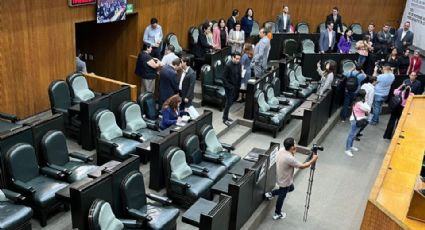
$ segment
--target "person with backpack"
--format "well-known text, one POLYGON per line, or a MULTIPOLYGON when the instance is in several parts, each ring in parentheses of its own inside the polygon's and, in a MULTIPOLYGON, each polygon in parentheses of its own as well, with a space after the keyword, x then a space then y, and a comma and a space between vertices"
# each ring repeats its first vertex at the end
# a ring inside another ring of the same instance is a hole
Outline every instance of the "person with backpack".
POLYGON ((366 78, 366 74, 363 72, 362 67, 361 65, 356 65, 352 70, 343 74, 346 78, 345 85, 345 90, 343 107, 340 113, 340 117, 342 122, 346 122, 345 121, 350 115, 350 108, 349 108, 353 101, 356 94, 360 87, 362 81, 366 78))
POLYGON ((354 139, 356 134, 358 130, 365 126, 367 123, 367 115, 370 111, 371 109, 369 105, 365 102, 365 98, 366 94, 365 90, 361 89, 356 95, 354 102, 352 106, 352 112, 350 118, 350 131, 348 136, 346 142, 345 154, 351 157, 353 157, 353 155, 352 151, 359 151, 359 149, 353 146, 354 139))
POLYGON ((396 100, 391 100, 390 104, 391 110, 391 115, 386 128, 383 138, 386 139, 391 139, 393 135, 394 130, 402 113, 405 106, 407 100, 409 96, 413 96, 414 95, 411 91, 411 89, 409 85, 402 84, 401 86, 394 90, 394 97, 398 97, 396 98, 391 98, 396 100))

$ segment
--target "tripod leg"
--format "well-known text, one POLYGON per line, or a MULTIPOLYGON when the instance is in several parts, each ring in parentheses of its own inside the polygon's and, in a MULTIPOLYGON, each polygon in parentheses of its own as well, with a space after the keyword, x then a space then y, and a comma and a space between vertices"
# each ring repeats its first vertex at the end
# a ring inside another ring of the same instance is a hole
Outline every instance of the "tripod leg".
POLYGON ((308 182, 308 187, 306 197, 305 210, 303 220, 305 223, 307 220, 308 213, 310 202, 311 194, 313 182, 315 168, 311 168, 310 171, 310 176, 308 182))

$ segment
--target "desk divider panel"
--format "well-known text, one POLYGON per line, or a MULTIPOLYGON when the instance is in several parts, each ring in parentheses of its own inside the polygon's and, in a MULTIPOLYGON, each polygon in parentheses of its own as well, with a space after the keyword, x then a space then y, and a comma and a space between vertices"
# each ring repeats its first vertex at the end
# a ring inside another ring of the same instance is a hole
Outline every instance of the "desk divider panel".
POLYGON ((255 171, 254 172, 254 181, 252 189, 251 207, 251 214, 256 210, 259 205, 263 202, 264 198, 264 194, 266 191, 267 180, 268 166, 268 157, 265 155, 259 155, 259 158, 255 165, 250 168, 255 171))
POLYGON ((224 194, 220 194, 219 201, 219 202, 216 207, 207 214, 199 214, 201 215, 200 220, 199 229, 204 230, 228 230, 230 221, 231 212, 232 198, 229 196, 224 194))
POLYGON ((232 198, 232 205, 231 212, 230 225, 229 230, 235 230, 240 229, 243 225, 249 218, 251 215, 251 202, 246 202, 252 199, 254 180, 255 182, 254 174, 254 170, 250 169, 246 169, 245 175, 241 177, 238 181, 230 183, 229 185, 229 194, 232 198))
POLYGON ((171 129, 171 133, 178 133, 178 146, 181 148, 183 148, 184 142, 187 136, 191 135, 192 134, 196 134, 196 130, 197 126, 196 121, 192 121, 182 127, 177 127, 173 129, 171 129))
POLYGON ((131 101, 131 94, 130 87, 127 85, 122 85, 122 87, 121 88, 109 93, 109 108, 114 114, 116 118, 117 122, 117 123, 120 127, 121 123, 119 117, 120 117, 119 114, 120 114, 119 107, 124 101, 131 101))
POLYGON ((100 109, 109 109, 109 95, 103 95, 92 100, 85 102, 80 102, 80 115, 81 125, 80 129, 81 135, 81 142, 82 148, 86 150, 90 150, 94 149, 95 145, 95 140, 94 131, 95 125, 92 119, 93 114, 100 109))
POLYGON ((272 142, 271 141, 269 149, 263 154, 267 157, 267 163, 266 186, 265 190, 267 191, 271 191, 275 186, 276 182, 276 164, 277 158, 279 151, 280 145, 281 144, 272 142))
POLYGON ((201 128, 205 125, 211 125, 212 127, 212 123, 213 115, 212 111, 208 110, 204 110, 203 114, 202 114, 197 118, 195 119, 196 125, 196 135, 199 135, 201 128))
POLYGON ((171 146, 178 146, 179 142, 179 137, 177 132, 173 132, 175 133, 171 133, 162 139, 160 140, 151 142, 150 167, 150 173, 149 188, 153 189, 158 191, 165 187, 165 180, 163 162, 163 157, 167 149, 171 146))
POLYGON ((79 187, 73 187, 71 184, 70 191, 71 208, 72 226, 73 228, 77 228, 80 230, 85 230, 89 229, 88 224, 88 218, 89 210, 94 200, 101 199, 111 204, 112 205, 113 198, 112 193, 112 174, 105 173, 99 177, 79 187))

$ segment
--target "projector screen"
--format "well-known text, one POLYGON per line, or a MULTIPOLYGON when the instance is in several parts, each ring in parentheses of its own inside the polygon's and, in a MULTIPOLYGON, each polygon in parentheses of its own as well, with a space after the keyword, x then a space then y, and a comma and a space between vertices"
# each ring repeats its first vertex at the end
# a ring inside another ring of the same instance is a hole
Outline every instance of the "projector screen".
POLYGON ((413 45, 423 50, 425 50, 425 1, 423 0, 407 0, 401 24, 401 28, 403 26, 404 22, 409 21, 410 21, 411 25, 410 29, 414 34, 414 38, 413 45))

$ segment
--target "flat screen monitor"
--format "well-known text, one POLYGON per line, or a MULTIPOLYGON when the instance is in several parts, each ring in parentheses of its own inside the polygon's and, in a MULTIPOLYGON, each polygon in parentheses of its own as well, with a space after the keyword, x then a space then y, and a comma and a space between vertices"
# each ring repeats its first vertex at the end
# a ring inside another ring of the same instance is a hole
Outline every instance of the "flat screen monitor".
POLYGON ((98 0, 97 3, 97 23, 106 23, 118 21, 125 20, 126 16, 126 12, 127 0, 98 0))

